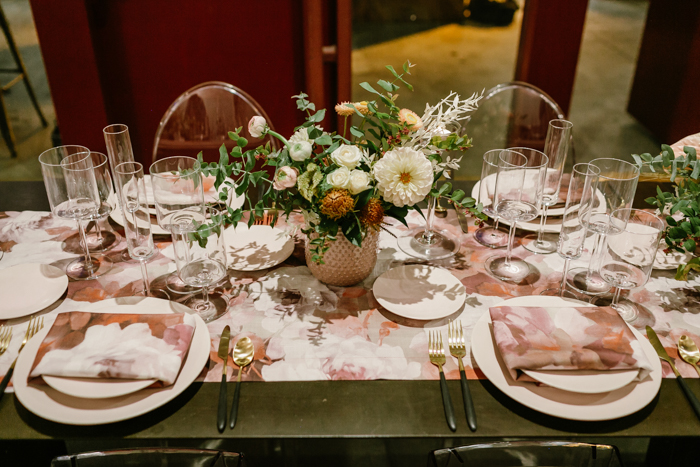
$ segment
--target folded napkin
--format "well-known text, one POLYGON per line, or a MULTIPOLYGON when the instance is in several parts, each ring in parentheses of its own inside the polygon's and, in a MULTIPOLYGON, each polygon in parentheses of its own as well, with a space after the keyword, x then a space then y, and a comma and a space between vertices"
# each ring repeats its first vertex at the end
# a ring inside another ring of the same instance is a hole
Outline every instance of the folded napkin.
POLYGON ((45 375, 72 377, 136 379, 156 379, 165 386, 173 384, 177 378, 191 342, 196 324, 194 317, 187 314, 122 314, 94 313, 74 311, 59 314, 49 332, 40 346, 34 361, 29 378, 33 379, 45 375))
POLYGON ((520 370, 640 370, 636 380, 643 380, 652 369, 640 343, 619 314, 612 307, 560 307, 556 308, 502 306, 490 308, 495 342, 513 379, 531 381, 520 370))

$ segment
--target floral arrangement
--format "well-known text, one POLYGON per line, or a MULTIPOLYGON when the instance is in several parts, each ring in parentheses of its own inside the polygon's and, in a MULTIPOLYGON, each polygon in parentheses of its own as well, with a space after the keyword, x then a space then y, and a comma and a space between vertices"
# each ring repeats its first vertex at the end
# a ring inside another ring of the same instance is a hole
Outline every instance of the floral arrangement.
POLYGON ((639 167, 648 167, 651 171, 668 175, 671 182, 675 183, 675 193, 663 192, 657 185, 657 196, 648 198, 644 201, 654 206, 665 216, 668 226, 663 235, 666 244, 665 253, 672 251, 693 253, 693 258, 686 264, 679 266, 676 273, 676 280, 687 280, 688 275, 691 270, 700 271, 700 259, 697 255, 697 250, 700 239, 700 162, 698 161, 696 149, 689 146, 683 146, 684 155, 676 157, 672 148, 667 145, 662 145, 660 154, 656 156, 647 153, 639 155, 632 155, 639 167))
MULTIPOLYGON (((216 175, 216 188, 225 185, 220 194, 221 200, 228 200, 228 190, 235 190, 236 194, 247 196, 244 208, 259 217, 267 207, 275 207, 276 213, 288 216, 293 211, 301 211, 305 221, 304 231, 311 240, 314 261, 321 262, 329 241, 334 241, 340 231, 351 243, 359 247, 368 230, 381 228, 386 215, 404 223, 410 209, 419 210, 416 204, 429 196, 441 197, 481 219, 480 207, 461 190, 452 191, 451 183, 444 183, 438 190, 436 182, 443 176, 450 178, 447 169, 456 169, 461 159, 443 155, 449 151, 464 151, 471 146, 471 139, 459 132, 460 124, 476 107, 481 96, 474 94, 466 100, 453 92, 433 106, 427 105, 422 116, 396 105, 400 84, 413 91, 405 78, 413 65, 406 61, 401 75, 388 65, 394 80, 378 80, 379 90, 365 82, 359 85, 374 96, 374 100, 338 104, 334 110, 345 119, 343 134, 327 133, 318 124, 325 118, 325 110, 317 110, 304 93, 295 96, 297 108, 306 113, 306 120, 289 139, 271 130, 263 117, 257 116, 249 120, 248 131, 254 139, 272 135, 283 143, 282 149, 272 153, 270 144, 242 152, 248 141, 241 134, 242 127, 228 133, 236 145, 230 153, 232 163, 224 145, 220 149, 220 162, 207 164, 199 157, 205 175, 216 175), (264 182, 263 197, 254 206, 247 194, 248 188, 264 182), (271 179, 265 170, 253 171, 257 160, 263 160, 262 166, 275 166, 274 175, 271 179), (348 121, 354 114, 361 118, 360 125, 348 127, 348 121), (226 177, 235 177, 234 181, 226 181, 226 177)), ((225 222, 235 224, 242 219, 243 209, 233 210, 229 206, 225 222)))

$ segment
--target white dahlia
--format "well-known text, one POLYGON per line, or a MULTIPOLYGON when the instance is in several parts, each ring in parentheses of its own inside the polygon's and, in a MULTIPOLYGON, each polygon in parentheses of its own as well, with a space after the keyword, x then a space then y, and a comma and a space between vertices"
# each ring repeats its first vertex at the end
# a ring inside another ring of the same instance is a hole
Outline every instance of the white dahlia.
POLYGON ((384 155, 373 167, 374 177, 377 182, 377 186, 385 201, 389 202, 398 207, 411 206, 425 198, 430 191, 433 181, 433 173, 432 164, 423 153, 407 147, 403 147, 387 151, 384 155))

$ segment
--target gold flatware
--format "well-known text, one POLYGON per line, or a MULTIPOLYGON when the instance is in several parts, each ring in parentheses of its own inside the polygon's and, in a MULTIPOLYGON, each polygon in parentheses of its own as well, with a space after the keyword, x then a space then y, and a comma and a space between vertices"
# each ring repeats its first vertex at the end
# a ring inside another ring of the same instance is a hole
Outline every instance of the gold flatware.
POLYGON ((681 357, 685 362, 691 364, 694 368, 700 376, 700 369, 697 364, 700 360, 700 351, 694 341, 690 337, 683 335, 679 338, 678 345, 678 349, 681 357))
POLYGON ((458 359, 462 392, 465 411, 468 424, 471 431, 476 431, 476 415, 467 381, 466 375, 462 359, 466 356, 466 348, 461 321, 453 322, 451 319, 448 323, 448 344, 451 355, 458 359))
POLYGON ((217 415, 217 427, 220 432, 224 432, 226 424, 227 394, 227 378, 226 371, 228 358, 230 337, 230 328, 227 324, 222 332, 219 344, 218 356, 223 360, 223 368, 220 389, 219 401, 217 415))
POLYGON ((240 391, 242 369, 253 361, 254 353, 254 345, 251 339, 246 336, 238 340, 234 348, 233 361, 239 368, 239 370, 231 412, 229 425, 232 430, 236 426, 237 415, 240 391))
POLYGON ((0 355, 4 354, 4 353, 9 347, 11 341, 12 335, 12 327, 2 325, 0 328, 0 355))
POLYGON ((700 402, 692 392, 676 368, 672 360, 661 343, 655 332, 650 326, 646 326, 646 331, 650 342, 661 359, 667 362, 671 367, 676 377, 676 379, 697 416, 700 418, 700 402))
POLYGON ((27 342, 40 330, 43 328, 44 318, 43 317, 32 317, 29 322, 25 335, 18 352, 18 355, 12 363, 5 376, 0 384, 0 399, 1 399, 9 382, 11 379, 19 354, 22 350, 27 342))
POLYGON ((456 424, 454 412, 450 395, 446 382, 442 366, 445 364, 446 360, 444 348, 440 331, 429 331, 429 354, 430 362, 435 365, 438 366, 440 375, 440 384, 445 415, 448 426, 452 432, 456 431, 456 424))

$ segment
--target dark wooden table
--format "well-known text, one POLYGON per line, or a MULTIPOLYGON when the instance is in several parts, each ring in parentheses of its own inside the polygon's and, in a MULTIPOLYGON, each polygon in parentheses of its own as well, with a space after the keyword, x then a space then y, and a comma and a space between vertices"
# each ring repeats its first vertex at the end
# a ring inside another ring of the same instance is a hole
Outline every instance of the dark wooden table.
MULTIPOLYGON (((606 422, 576 422, 548 416, 532 410, 507 397, 486 380, 469 381, 478 418, 478 430, 473 434, 466 425, 458 381, 448 381, 458 419, 457 433, 450 432, 445 422, 438 381, 360 381, 261 383, 247 383, 242 386, 237 428, 219 434, 215 426, 219 384, 196 383, 170 403, 154 411, 131 420, 102 426, 78 427, 52 423, 30 413, 9 393, 0 400, 0 465, 17 465, 3 461, 36 449, 47 457, 78 445, 82 449, 98 449, 116 446, 140 446, 153 445, 222 447, 246 452, 257 465, 296 465, 299 459, 323 460, 334 457, 329 452, 354 451, 374 442, 405 465, 424 465, 428 450, 445 446, 508 438, 575 439, 613 443, 624 438, 650 439, 647 465, 697 465, 700 461, 696 446, 700 439, 700 420, 695 416, 675 381, 670 379, 662 381, 660 393, 649 406, 630 416, 606 422)), ((42 183, 0 183, 0 210, 47 209, 42 183)), ((687 381, 692 390, 700 395, 700 379, 687 381)), ((230 383, 229 404, 235 387, 230 383)))

